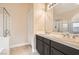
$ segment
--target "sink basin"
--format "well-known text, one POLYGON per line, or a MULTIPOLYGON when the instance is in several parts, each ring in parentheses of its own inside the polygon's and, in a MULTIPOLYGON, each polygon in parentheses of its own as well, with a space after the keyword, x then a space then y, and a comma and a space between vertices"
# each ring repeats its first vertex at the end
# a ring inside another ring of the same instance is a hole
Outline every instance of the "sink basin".
POLYGON ((61 33, 53 33, 48 35, 46 35, 53 38, 54 37, 58 39, 58 40, 62 40, 68 42, 76 43, 79 44, 79 37, 74 38, 70 37, 66 37, 68 36, 64 37, 61 33))

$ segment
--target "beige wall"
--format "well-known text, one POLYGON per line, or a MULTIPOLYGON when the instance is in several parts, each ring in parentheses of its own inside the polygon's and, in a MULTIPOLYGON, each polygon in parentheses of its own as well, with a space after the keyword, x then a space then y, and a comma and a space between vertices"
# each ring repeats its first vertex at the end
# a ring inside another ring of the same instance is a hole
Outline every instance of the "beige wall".
POLYGON ((11 24, 10 23, 11 29, 10 27, 11 31, 11 35, 10 44, 11 47, 14 46, 21 44, 28 43, 27 34, 27 22, 26 15, 29 9, 30 10, 32 6, 32 4, 0 4, 0 7, 5 7, 7 9, 11 16, 10 18, 11 24))
POLYGON ((40 4, 34 4, 34 29, 35 33, 47 33, 45 32, 49 33, 52 32, 52 28, 53 14, 53 9, 48 9, 50 10, 45 11, 45 4, 41 3, 43 4, 38 3, 40 4))
POLYGON ((51 33, 53 30, 53 8, 51 8, 47 10, 46 13, 47 13, 46 20, 46 31, 47 33, 51 33))
POLYGON ((42 33, 40 32, 44 33, 45 31, 45 24, 44 26, 45 22, 44 24, 45 18, 45 5, 40 3, 38 4, 34 4, 34 32, 37 33, 42 33))

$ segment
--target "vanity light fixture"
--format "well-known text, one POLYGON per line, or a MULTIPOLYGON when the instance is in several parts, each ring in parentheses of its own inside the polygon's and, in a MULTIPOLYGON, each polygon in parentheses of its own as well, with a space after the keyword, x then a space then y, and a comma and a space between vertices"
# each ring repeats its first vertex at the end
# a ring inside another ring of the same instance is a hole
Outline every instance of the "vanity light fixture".
POLYGON ((46 3, 45 6, 45 11, 46 11, 56 6, 58 4, 56 3, 46 3))
POLYGON ((50 8, 57 6, 56 5, 56 3, 49 3, 48 6, 50 8))

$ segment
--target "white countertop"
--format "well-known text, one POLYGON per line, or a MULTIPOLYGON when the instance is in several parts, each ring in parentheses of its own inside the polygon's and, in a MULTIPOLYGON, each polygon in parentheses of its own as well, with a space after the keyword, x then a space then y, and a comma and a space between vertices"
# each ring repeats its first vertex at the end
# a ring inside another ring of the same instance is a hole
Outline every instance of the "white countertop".
POLYGON ((51 34, 37 34, 41 36, 49 39, 63 44, 74 48, 79 50, 79 37, 74 39, 69 37, 70 38, 66 37, 62 37, 64 36, 60 34, 62 33, 58 33, 56 32, 55 34, 55 32, 51 34))

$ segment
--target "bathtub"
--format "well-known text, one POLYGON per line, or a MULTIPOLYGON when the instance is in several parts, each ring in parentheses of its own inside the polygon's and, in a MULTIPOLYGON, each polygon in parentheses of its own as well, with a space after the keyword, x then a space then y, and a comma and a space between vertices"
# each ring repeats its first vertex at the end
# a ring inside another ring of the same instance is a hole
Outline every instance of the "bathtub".
POLYGON ((9 37, 0 37, 0 55, 8 55, 9 53, 9 37))

